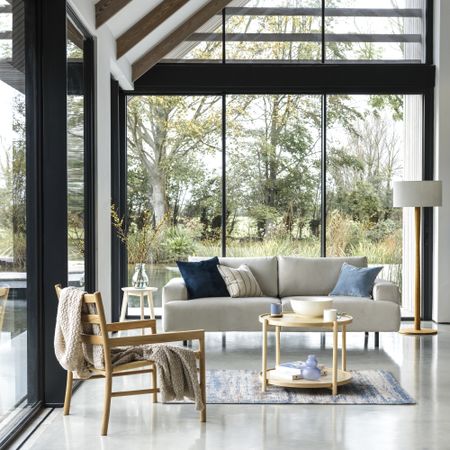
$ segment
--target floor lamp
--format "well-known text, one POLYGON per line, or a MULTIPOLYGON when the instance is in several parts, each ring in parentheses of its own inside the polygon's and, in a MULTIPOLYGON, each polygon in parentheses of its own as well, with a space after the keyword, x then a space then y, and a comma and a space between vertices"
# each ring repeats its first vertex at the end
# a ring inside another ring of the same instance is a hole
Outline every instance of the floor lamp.
POLYGON ((415 225, 415 271, 414 282, 414 328, 401 329, 399 333, 411 335, 423 335, 436 334, 438 330, 421 328, 421 304, 420 300, 421 286, 421 276, 420 272, 421 264, 420 240, 421 234, 421 207, 428 207, 441 206, 442 202, 442 186, 441 181, 401 181, 393 183, 393 207, 414 207, 415 225))

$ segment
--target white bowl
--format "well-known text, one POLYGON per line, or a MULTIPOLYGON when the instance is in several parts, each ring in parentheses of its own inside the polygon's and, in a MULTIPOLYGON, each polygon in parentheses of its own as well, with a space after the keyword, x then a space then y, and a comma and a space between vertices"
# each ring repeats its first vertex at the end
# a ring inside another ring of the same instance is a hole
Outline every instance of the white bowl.
POLYGON ((323 313, 325 309, 329 309, 333 307, 333 299, 326 299, 322 297, 306 297, 304 298, 294 298, 290 300, 291 307, 295 313, 305 316, 310 317, 323 317, 323 313))

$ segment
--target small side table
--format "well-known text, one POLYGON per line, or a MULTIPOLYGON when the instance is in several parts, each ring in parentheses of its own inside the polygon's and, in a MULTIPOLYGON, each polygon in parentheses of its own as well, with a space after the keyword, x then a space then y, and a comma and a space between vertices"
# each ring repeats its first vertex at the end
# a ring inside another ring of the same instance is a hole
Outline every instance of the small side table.
POLYGON ((155 287, 138 288, 130 287, 122 287, 123 294, 122 305, 121 309, 120 322, 125 321, 128 303, 129 296, 136 296, 140 298, 140 309, 141 313, 140 317, 142 321, 144 318, 144 297, 147 297, 147 303, 150 310, 150 318, 153 319, 155 318, 154 310, 153 297, 153 292, 155 292, 159 289, 155 287))
POLYGON ((352 323, 353 318, 348 315, 343 315, 336 320, 331 322, 325 322, 322 317, 314 318, 299 315, 294 313, 284 313, 282 317, 273 317, 269 314, 264 314, 259 316, 259 321, 263 327, 262 368, 261 374, 262 386, 262 392, 265 392, 267 385, 272 385, 293 388, 331 388, 333 396, 337 395, 337 387, 350 382, 352 378, 352 373, 346 369, 347 362, 346 343, 346 326, 352 323), (275 348, 275 355, 276 365, 280 365, 280 335, 282 328, 312 328, 327 329, 333 332, 333 340, 332 367, 327 369, 328 374, 317 380, 312 381, 304 379, 296 380, 287 380, 276 376, 276 367, 269 369, 267 366, 267 336, 269 326, 273 326, 275 330, 276 343, 275 348), (341 330, 342 344, 341 351, 341 370, 338 369, 338 339, 339 327, 341 330))

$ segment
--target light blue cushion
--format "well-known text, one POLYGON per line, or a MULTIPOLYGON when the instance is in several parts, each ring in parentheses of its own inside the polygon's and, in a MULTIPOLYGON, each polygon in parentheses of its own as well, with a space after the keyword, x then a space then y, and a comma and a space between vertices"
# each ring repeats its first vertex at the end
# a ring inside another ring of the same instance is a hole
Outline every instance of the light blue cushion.
POLYGON ((332 296, 343 296, 366 297, 371 297, 375 280, 382 268, 383 267, 359 268, 344 262, 341 268, 339 278, 333 290, 329 295, 332 296))

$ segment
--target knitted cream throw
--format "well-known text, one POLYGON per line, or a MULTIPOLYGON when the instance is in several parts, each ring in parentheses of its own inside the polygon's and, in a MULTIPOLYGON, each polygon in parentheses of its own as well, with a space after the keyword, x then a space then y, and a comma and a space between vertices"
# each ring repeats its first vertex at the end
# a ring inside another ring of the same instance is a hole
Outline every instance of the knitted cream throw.
MULTIPOLYGON (((58 307, 54 341, 55 354, 62 367, 73 372, 76 377, 83 379, 89 378, 93 374, 92 369, 104 369, 103 347, 99 345, 91 345, 83 343, 81 339, 81 333, 94 334, 99 334, 99 326, 83 326, 81 322, 81 312, 95 314, 94 305, 89 305, 89 309, 83 304, 82 299, 84 292, 78 288, 68 287, 61 291, 58 307)), ((186 397, 194 401, 198 410, 202 410, 204 406, 198 380, 195 353, 191 350, 179 346, 156 344, 149 344, 135 347, 116 347, 111 349, 111 361, 113 366, 128 363, 134 361, 150 360, 156 362, 159 384, 163 401, 180 400, 186 397)))

